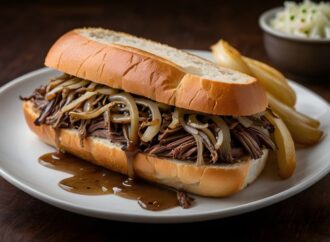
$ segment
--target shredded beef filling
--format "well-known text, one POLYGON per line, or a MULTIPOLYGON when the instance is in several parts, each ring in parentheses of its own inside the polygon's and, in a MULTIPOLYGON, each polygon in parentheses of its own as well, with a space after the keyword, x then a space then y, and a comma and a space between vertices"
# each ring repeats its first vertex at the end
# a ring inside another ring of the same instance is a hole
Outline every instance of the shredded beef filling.
MULTIPOLYGON (((25 101, 30 100, 41 115, 33 122, 37 125, 45 124, 57 129, 78 129, 82 147, 86 137, 92 136, 110 140, 111 142, 121 144, 123 149, 127 149, 130 145, 134 144, 140 152, 159 157, 172 158, 188 162, 195 162, 199 165, 204 164, 227 163, 238 162, 246 157, 259 158, 263 155, 262 148, 275 149, 275 145, 268 135, 273 132, 273 127, 262 114, 245 117, 223 116, 215 116, 184 110, 156 102, 85 80, 68 75, 64 74, 56 78, 51 79, 47 85, 36 89, 31 96, 21 99, 25 101)), ((188 202, 182 196, 182 201, 188 202)))

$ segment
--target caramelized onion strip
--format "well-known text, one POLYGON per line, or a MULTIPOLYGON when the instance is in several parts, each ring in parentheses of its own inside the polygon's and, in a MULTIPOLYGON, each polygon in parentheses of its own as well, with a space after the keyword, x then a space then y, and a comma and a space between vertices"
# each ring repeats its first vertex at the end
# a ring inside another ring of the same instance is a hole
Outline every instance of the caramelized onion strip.
POLYGON ((71 110, 80 104, 89 99, 93 96, 97 94, 97 92, 93 91, 95 92, 87 92, 78 98, 74 100, 68 104, 61 108, 61 112, 67 112, 71 110))
POLYGON ((172 114, 172 120, 170 124, 167 126, 171 129, 174 129, 178 127, 180 123, 179 122, 179 109, 177 108, 175 108, 174 112, 172 114))
POLYGON ((114 103, 110 103, 106 105, 94 110, 87 112, 73 112, 75 111, 69 112, 70 117, 74 119, 74 120, 78 120, 83 119, 81 120, 93 119, 97 117, 102 114, 114 105, 116 104, 114 103))
POLYGON ((198 116, 195 114, 190 114, 188 118, 188 125, 193 127, 194 128, 199 129, 204 132, 212 143, 214 146, 216 143, 216 139, 213 133, 208 128, 208 123, 203 123, 198 120, 196 116, 198 116))
POLYGON ((136 98, 135 101, 139 104, 149 108, 150 111, 152 116, 152 120, 147 128, 141 137, 141 140, 145 142, 149 142, 150 141, 159 133, 162 119, 161 114, 158 107, 156 103, 142 98, 136 98))
POLYGON ((107 95, 110 96, 119 92, 115 89, 107 87, 102 87, 104 88, 98 88, 97 87, 96 92, 103 95, 107 95))
POLYGON ((54 79, 52 80, 51 80, 47 86, 46 90, 47 94, 49 92, 56 87, 64 82, 66 79, 54 79))
POLYGON ((204 165, 204 157, 203 159, 204 146, 202 142, 202 138, 201 137, 197 135, 193 135, 193 136, 195 139, 197 146, 197 157, 196 164, 197 166, 201 166, 204 165))
POLYGON ((67 80, 64 82, 60 84, 53 89, 49 92, 46 94, 45 99, 49 100, 53 100, 51 99, 55 98, 56 94, 61 91, 68 86, 76 83, 80 81, 80 79, 78 78, 73 78, 68 80, 67 80))
POLYGON ((202 141, 202 137, 199 134, 198 130, 186 124, 185 120, 184 119, 184 113, 182 109, 176 108, 176 110, 178 114, 178 118, 179 122, 182 126, 184 130, 193 136, 196 142, 197 146, 197 155, 196 166, 197 164, 199 166, 204 165, 204 157, 203 159, 204 146, 202 141))
POLYGON ((68 86, 67 85, 66 89, 74 90, 72 89, 78 89, 82 87, 83 87, 89 83, 90 82, 86 80, 82 80, 78 82, 68 86))
POLYGON ((230 131, 228 126, 223 119, 218 116, 211 116, 212 121, 215 123, 220 130, 218 133, 217 142, 219 144, 221 143, 220 147, 218 147, 219 154, 221 158, 225 161, 232 161, 231 146, 231 138, 230 131), (222 133, 219 132, 222 131, 222 133))
POLYGON ((126 124, 131 122, 131 117, 127 115, 121 114, 112 114, 111 117, 111 121, 114 123, 121 123, 126 124))
POLYGON ((130 114, 131 122, 130 128, 129 131, 129 139, 132 144, 135 145, 138 143, 138 134, 139 118, 139 114, 138 109, 133 97, 128 93, 126 93, 122 92, 122 93, 112 95, 109 99, 111 102, 115 101, 124 102, 128 109, 130 114))
POLYGON ((237 116, 236 118, 239 122, 240 123, 246 128, 248 128, 252 126, 253 125, 253 121, 250 119, 246 117, 241 116, 237 116))
POLYGON ((201 122, 197 119, 197 115, 195 114, 191 114, 190 116, 189 114, 188 121, 188 125, 189 125, 195 128, 199 129, 203 129, 208 128, 208 124, 207 123, 203 123, 201 122))

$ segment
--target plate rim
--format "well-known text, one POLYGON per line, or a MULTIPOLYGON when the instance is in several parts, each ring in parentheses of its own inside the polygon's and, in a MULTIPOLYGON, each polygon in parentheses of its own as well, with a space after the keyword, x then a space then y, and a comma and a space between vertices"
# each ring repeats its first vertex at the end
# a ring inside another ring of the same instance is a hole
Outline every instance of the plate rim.
MULTIPOLYGON (((0 166, 0 174, 6 181, 32 196, 47 203, 62 209, 73 212, 93 217, 132 222, 165 223, 173 223, 192 222, 209 220, 242 214, 262 208, 279 202, 291 197, 315 184, 329 173, 330 169, 330 161, 325 167, 325 168, 316 173, 314 173, 302 182, 276 194, 253 201, 215 212, 214 211, 204 212, 197 212, 193 214, 174 215, 162 214, 149 214, 147 213, 143 215, 132 212, 121 212, 108 211, 106 212, 93 208, 75 204, 50 195, 30 186, 20 179, 11 174, 0 166)), ((53 71, 54 69, 43 67, 20 76, 0 87, 0 96, 7 90, 31 77, 53 71)), ((324 102, 328 107, 327 114, 330 110, 329 103, 320 96, 319 95, 296 82, 290 81, 292 83, 312 94, 324 102)), ((202 53, 209 54, 209 51, 198 50, 194 50, 195 53, 202 53)))

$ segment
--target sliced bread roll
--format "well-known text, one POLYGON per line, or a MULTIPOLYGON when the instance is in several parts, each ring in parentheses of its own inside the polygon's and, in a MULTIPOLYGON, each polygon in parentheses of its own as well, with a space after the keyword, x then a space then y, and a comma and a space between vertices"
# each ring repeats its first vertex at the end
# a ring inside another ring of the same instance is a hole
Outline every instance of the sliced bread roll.
MULTIPOLYGON (((261 158, 255 160, 247 159, 234 164, 223 164, 196 166, 194 162, 166 159, 139 153, 134 158, 132 162, 135 175, 150 181, 166 185, 204 196, 215 197, 222 197, 231 195, 241 190, 256 179, 264 168, 268 154, 268 150, 263 150, 263 154, 261 158)), ((112 143, 108 140, 94 137, 89 137, 84 140, 84 147, 81 146, 78 131, 71 129, 61 129, 59 133, 59 146, 66 151, 95 164, 123 174, 128 174, 128 163, 126 155, 120 145, 112 143)), ((28 125, 33 132, 46 143, 55 147, 55 131, 51 126, 45 125, 35 126, 34 121, 39 115, 37 111, 33 109, 33 105, 29 100, 22 103, 24 114, 28 125)))
POLYGON ((45 60, 45 65, 75 76, 86 79, 112 87, 122 89, 128 92, 146 97, 159 102, 195 111, 218 115, 236 115, 240 116, 249 115, 264 111, 267 106, 267 99, 264 91, 255 78, 229 69, 219 67, 209 61, 180 50, 171 47, 123 33, 97 28, 86 28, 71 31, 64 35, 52 46, 45 60))

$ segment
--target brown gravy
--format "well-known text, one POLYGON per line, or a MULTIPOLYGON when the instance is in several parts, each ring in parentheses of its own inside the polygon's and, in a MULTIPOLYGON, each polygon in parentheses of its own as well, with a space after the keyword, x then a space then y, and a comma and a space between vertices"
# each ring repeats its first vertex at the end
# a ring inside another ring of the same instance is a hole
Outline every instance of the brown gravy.
POLYGON ((178 206, 178 204, 176 192, 138 179, 133 179, 89 163, 71 155, 57 152, 44 154, 39 159, 40 164, 53 169, 63 171, 74 175, 59 182, 59 186, 63 189, 70 192, 87 195, 95 195, 112 194, 129 199, 137 200, 138 204, 143 208, 148 210, 157 211, 168 209, 178 206))
POLYGON ((133 160, 137 153, 137 151, 125 151, 126 159, 127 159, 127 163, 128 177, 133 179, 135 175, 134 173, 133 164, 133 160))

